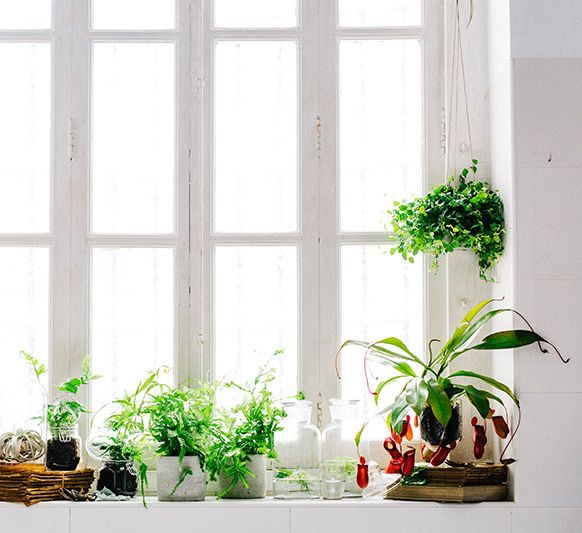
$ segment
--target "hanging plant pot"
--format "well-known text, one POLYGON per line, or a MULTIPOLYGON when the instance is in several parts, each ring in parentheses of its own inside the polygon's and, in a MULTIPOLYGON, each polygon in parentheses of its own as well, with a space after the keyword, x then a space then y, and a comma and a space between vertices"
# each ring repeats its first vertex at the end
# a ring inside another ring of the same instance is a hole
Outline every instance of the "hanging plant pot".
POLYGON ((245 487, 243 483, 239 480, 228 490, 232 483, 233 479, 224 473, 219 474, 219 489, 223 498, 234 499, 257 499, 266 497, 266 455, 251 455, 246 463, 246 467, 253 473, 255 477, 247 476, 246 479, 249 487, 245 487))
POLYGON ((462 436, 462 413, 461 402, 456 402, 452 407, 451 417, 445 428, 437 419, 429 406, 425 407, 422 412, 420 418, 420 427, 421 439, 426 446, 434 452, 440 447, 450 446, 453 442, 460 440, 462 436))
POLYGON ((477 160, 473 160, 473 165, 468 169, 463 169, 457 181, 452 178, 445 184, 436 187, 425 196, 408 201, 396 202, 394 208, 389 211, 395 244, 390 253, 399 253, 404 259, 413 262, 416 255, 422 253, 433 257, 433 268, 436 272, 439 257, 458 249, 469 249, 478 256, 480 278, 493 282, 490 271, 500 259, 504 251, 504 238, 506 232, 503 203, 498 192, 492 189, 488 183, 477 179, 477 160), (467 178, 471 169, 474 179, 467 178))

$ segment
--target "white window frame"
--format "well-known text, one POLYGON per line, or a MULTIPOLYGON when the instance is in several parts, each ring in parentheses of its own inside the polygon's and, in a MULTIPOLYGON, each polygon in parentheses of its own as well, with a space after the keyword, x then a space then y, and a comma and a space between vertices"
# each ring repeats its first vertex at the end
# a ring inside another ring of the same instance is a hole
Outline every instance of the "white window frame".
MULTIPOLYGON (((45 246, 51 248, 50 382, 56 385, 77 371, 90 346, 90 250, 95 247, 161 247, 174 249, 175 263, 174 371, 176 383, 209 378, 213 369, 213 252, 216 244, 296 245, 298 264, 298 302, 299 389, 321 406, 340 394, 333 361, 340 338, 340 245, 386 243, 385 233, 343 233, 339 232, 337 86, 337 51, 340 38, 421 38, 424 52, 424 189, 434 184, 427 176, 439 177, 444 167, 442 143, 443 75, 443 5, 435 0, 423 0, 423 26, 412 28, 338 28, 336 2, 329 0, 298 0, 300 27, 283 29, 218 29, 212 27, 212 0, 177 0, 178 27, 170 31, 95 31, 90 28, 90 0, 53 0, 54 25, 51 31, 0 32, 0 41, 50 41, 53 45, 54 140, 51 197, 51 232, 43 235, 0 235, 0 246, 45 246), (173 42, 176 46, 176 116, 177 140, 175 200, 176 212, 175 232, 167 235, 92 235, 89 229, 90 50, 92 42, 173 42), (271 40, 298 40, 299 74, 298 232, 285 234, 213 234, 213 140, 212 121, 213 97, 213 44, 216 39, 271 40)), ((425 339, 442 335, 446 328, 446 293, 442 275, 437 278, 425 272, 425 339)))

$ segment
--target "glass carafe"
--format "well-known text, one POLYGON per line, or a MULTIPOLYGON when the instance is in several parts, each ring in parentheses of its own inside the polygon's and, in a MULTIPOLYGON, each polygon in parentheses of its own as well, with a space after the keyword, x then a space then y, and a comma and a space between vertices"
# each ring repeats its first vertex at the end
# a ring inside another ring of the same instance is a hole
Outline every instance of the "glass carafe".
POLYGON ((304 400, 284 401, 283 406, 287 414, 282 423, 283 427, 282 431, 277 432, 275 436, 275 448, 278 456, 275 465, 282 468, 300 469, 318 469, 321 461, 321 435, 319 429, 311 423, 312 402, 304 400))
POLYGON ((356 473, 359 456, 369 457, 369 444, 365 439, 361 439, 359 451, 355 443, 355 436, 361 428, 364 420, 361 412, 359 400, 348 400, 332 399, 329 404, 331 421, 322 431, 322 457, 323 461, 336 463, 346 474, 345 496, 361 496, 362 492, 356 482, 356 473))

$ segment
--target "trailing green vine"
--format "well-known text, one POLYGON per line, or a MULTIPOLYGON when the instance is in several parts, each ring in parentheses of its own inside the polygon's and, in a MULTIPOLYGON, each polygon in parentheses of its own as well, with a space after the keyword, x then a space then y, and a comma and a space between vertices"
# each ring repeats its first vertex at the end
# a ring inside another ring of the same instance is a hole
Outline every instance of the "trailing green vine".
POLYGON ((391 250, 392 254, 399 253, 406 260, 414 263, 414 258, 419 252, 433 256, 433 269, 437 271, 439 257, 460 248, 471 249, 477 256, 479 261, 480 277, 487 281, 494 281, 488 273, 504 253, 504 237, 506 233, 503 202, 498 192, 491 189, 487 182, 467 179, 470 171, 476 174, 478 161, 473 159, 471 169, 463 169, 456 184, 452 177, 447 184, 438 186, 426 195, 408 202, 395 202, 395 208, 389 211, 395 244, 391 250))

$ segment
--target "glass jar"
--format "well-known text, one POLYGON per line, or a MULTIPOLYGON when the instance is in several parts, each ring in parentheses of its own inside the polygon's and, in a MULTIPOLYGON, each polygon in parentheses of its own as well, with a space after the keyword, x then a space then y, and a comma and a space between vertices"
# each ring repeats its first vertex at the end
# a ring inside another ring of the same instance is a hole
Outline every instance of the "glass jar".
POLYGON ((362 491, 358 486, 356 480, 357 465, 359 461, 359 456, 369 457, 369 444, 365 439, 361 439, 359 451, 355 443, 356 434, 360 431, 363 423, 359 400, 349 400, 331 399, 329 404, 331 421, 322 431, 322 461, 332 461, 338 464, 338 468, 345 470, 346 476, 345 497, 362 496, 362 491))
POLYGON ((277 454, 276 466, 289 469, 318 469, 321 461, 321 433, 315 425, 311 424, 312 402, 304 400, 296 400, 292 401, 286 401, 282 404, 288 416, 282 420, 283 429, 275 434, 275 447, 277 454))
POLYGON ((312 470, 276 468, 273 474, 273 495, 275 499, 319 499, 320 495, 320 482, 319 475, 312 470))
POLYGON ((48 470, 67 471, 71 471, 76 469, 81 459, 81 440, 78 429, 78 425, 63 427, 49 427, 48 433, 46 455, 46 466, 48 470))
POLYGON ((127 496, 132 497, 136 495, 138 485, 137 472, 133 461, 113 460, 105 460, 103 466, 99 472, 99 476, 97 484, 97 490, 102 491, 105 487, 118 496, 127 496))

